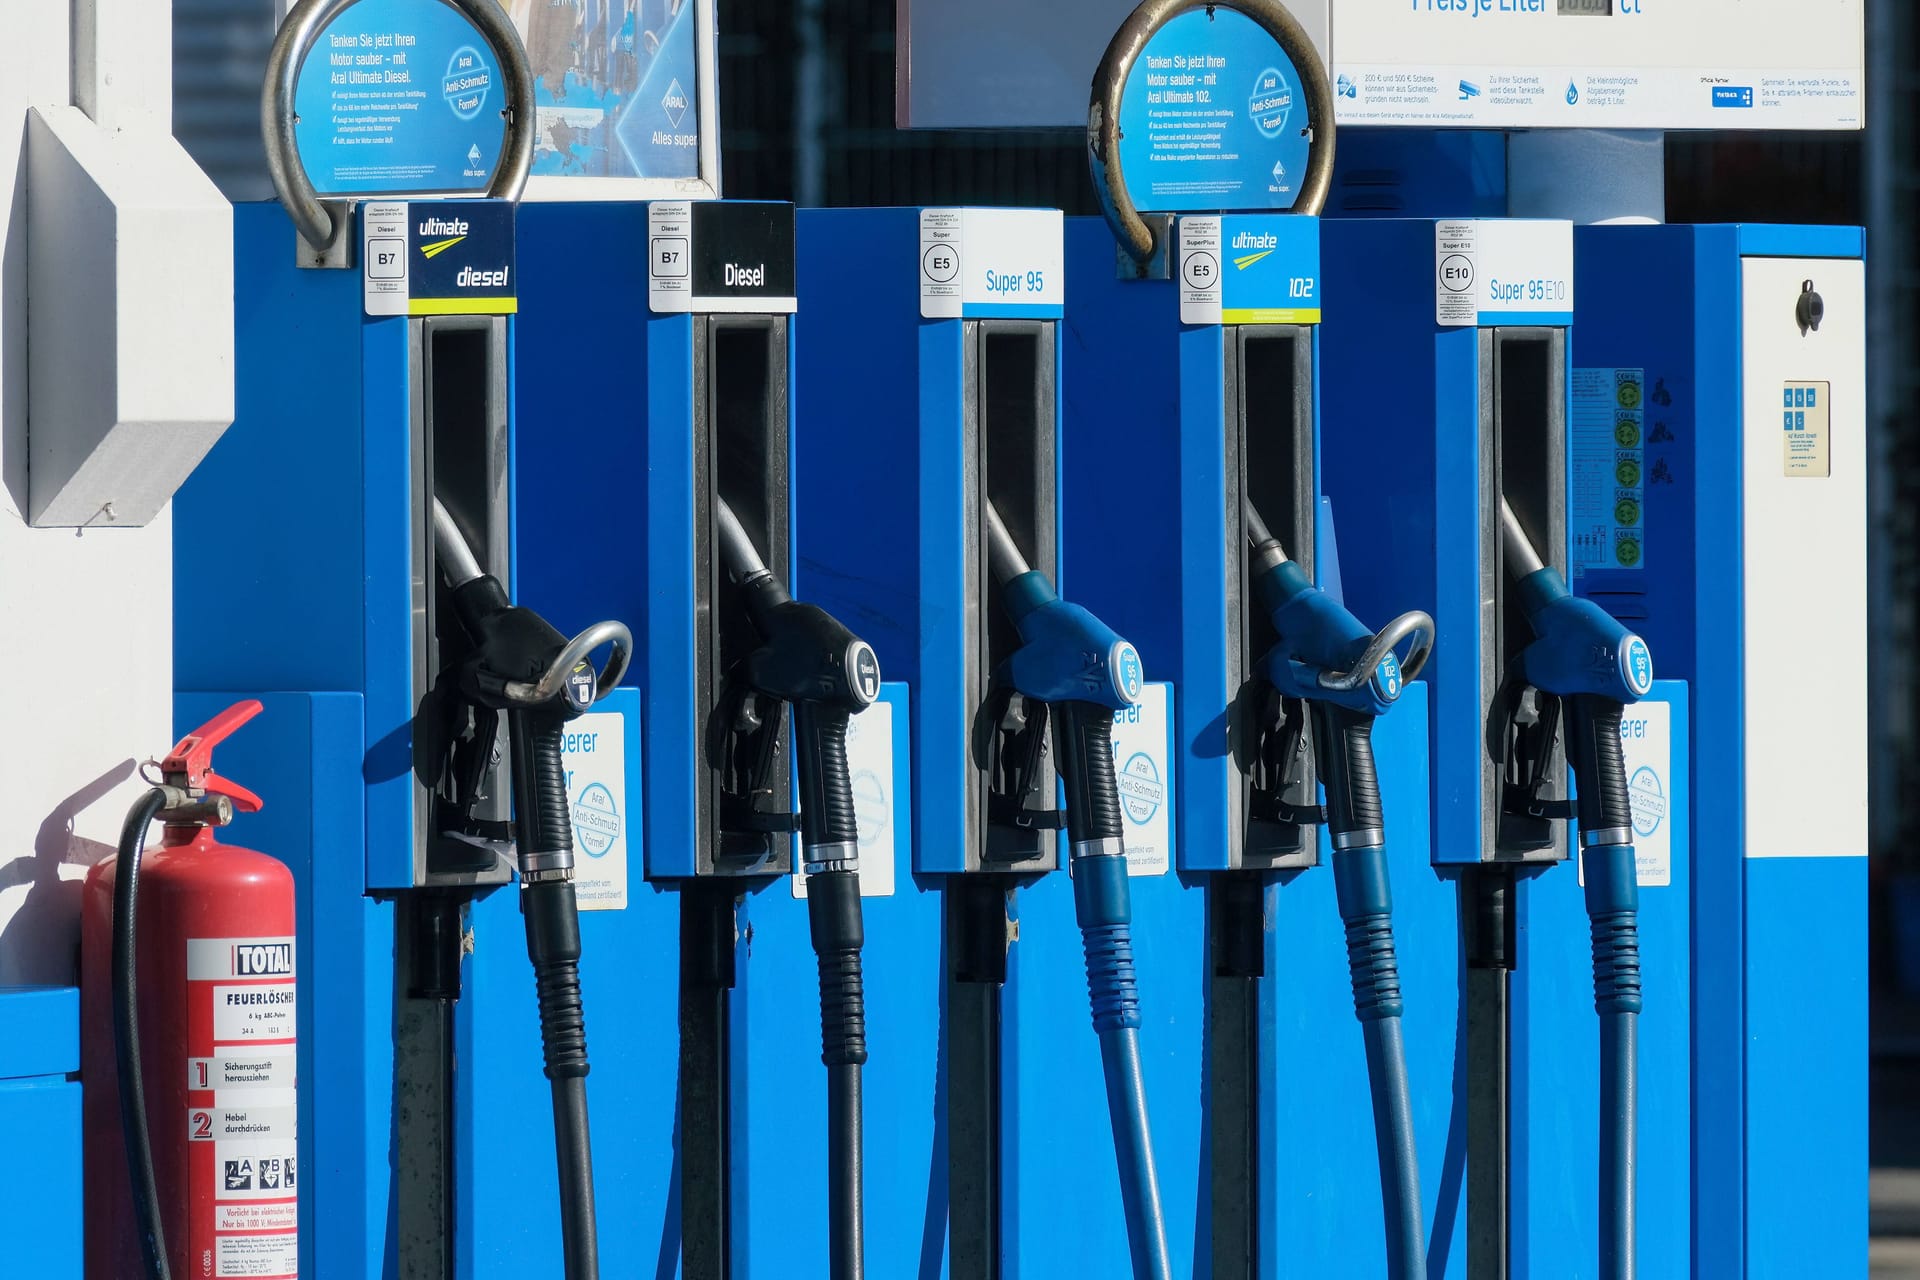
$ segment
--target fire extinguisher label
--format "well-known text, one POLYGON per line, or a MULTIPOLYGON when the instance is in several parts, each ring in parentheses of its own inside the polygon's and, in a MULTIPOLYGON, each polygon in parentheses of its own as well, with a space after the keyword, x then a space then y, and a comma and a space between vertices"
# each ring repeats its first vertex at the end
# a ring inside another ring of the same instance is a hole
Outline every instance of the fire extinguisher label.
POLYGON ((189 939, 188 1125, 192 1145, 193 1260, 197 1276, 292 1280, 298 1273, 297 1079, 294 938, 189 939))

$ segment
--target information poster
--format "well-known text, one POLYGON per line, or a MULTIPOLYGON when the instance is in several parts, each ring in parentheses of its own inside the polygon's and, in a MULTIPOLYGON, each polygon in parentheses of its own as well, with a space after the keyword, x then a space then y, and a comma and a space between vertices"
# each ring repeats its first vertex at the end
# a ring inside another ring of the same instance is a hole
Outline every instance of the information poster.
POLYGON ((503 0, 526 46, 534 78, 537 112, 533 177, 693 180, 700 177, 699 49, 698 26, 704 7, 696 0, 503 0))
POLYGON ((1645 517, 1647 473, 1646 372, 1639 368, 1577 368, 1572 371, 1568 520, 1568 536, 1576 576, 1591 570, 1644 569, 1646 556, 1645 517))
POLYGON ((1275 40, 1255 22, 1234 10, 1190 10, 1166 23, 1143 48, 1122 91, 1119 160, 1129 196, 1140 211, 1291 209, 1297 200, 1309 156, 1308 111, 1299 73, 1275 40))
POLYGON ((500 160, 505 137, 505 88, 498 57, 478 30, 458 11, 441 0, 362 0, 343 11, 316 39, 298 72, 295 93, 295 143, 309 179, 320 196, 484 192, 500 160))

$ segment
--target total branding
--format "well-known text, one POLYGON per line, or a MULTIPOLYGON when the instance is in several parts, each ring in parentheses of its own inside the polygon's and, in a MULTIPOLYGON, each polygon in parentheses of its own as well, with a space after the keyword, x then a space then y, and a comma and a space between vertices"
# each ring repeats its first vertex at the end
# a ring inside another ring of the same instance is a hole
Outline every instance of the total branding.
POLYGON ((1435 224, 1435 276, 1436 320, 1440 326, 1483 326, 1512 321, 1547 326, 1569 326, 1573 320, 1572 223, 1564 220, 1477 219, 1440 221, 1435 224))
POLYGON ((921 315, 925 318, 1060 318, 1064 305, 1063 222, 1060 211, 980 208, 929 208, 921 210, 919 256, 921 315))

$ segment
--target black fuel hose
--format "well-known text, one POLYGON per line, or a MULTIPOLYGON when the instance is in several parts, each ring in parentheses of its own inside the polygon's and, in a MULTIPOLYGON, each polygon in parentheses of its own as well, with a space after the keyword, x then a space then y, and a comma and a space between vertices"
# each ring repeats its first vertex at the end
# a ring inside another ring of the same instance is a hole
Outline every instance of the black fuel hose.
POLYGON ((846 752, 847 712, 836 706, 804 702, 794 704, 810 934, 819 967, 822 1059, 828 1070, 828 1117, 830 1277, 834 1280, 860 1280, 864 1273, 862 1089, 861 1070, 867 1059, 861 953, 864 939, 857 859, 857 828, 846 752))
POLYGON ((599 1268, 593 1172, 585 1085, 589 1067, 578 967, 581 949, 577 903, 571 868, 572 826, 561 749, 564 718, 551 712, 509 711, 509 721, 522 867, 520 902, 525 922, 528 952, 535 974, 546 1074, 551 1086, 566 1280, 597 1280, 599 1268))
POLYGON ((148 1280, 171 1280, 148 1125, 140 1049, 137 978, 137 913, 140 872, 147 830, 167 804, 167 795, 157 788, 148 790, 129 811, 120 835, 114 882, 111 962, 114 1046, 123 1137, 129 1173, 133 1211, 148 1280))

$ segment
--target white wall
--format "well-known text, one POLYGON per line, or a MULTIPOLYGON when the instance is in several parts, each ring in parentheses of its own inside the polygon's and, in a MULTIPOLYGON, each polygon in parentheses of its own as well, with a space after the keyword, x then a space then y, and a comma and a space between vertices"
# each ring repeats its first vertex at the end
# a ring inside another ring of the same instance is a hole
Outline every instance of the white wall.
MULTIPOLYGON (((171 743, 171 560, 169 512, 143 528, 33 529, 26 526, 29 422, 25 142, 28 109, 73 103, 69 5, 52 0, 0 4, 0 779, 0 985, 73 982, 80 877, 114 845, 124 813, 138 791, 132 762, 163 753, 171 743)), ((146 41, 167 30, 167 4, 144 0, 129 8, 103 0, 80 0, 114 32, 123 14, 136 14, 146 41)), ((155 79, 134 72, 131 80, 147 80, 134 105, 150 118, 167 120, 167 102, 153 102, 155 79)), ((167 66, 167 45, 142 49, 141 61, 167 66)), ((115 45, 101 43, 102 70, 112 76, 115 45)))

